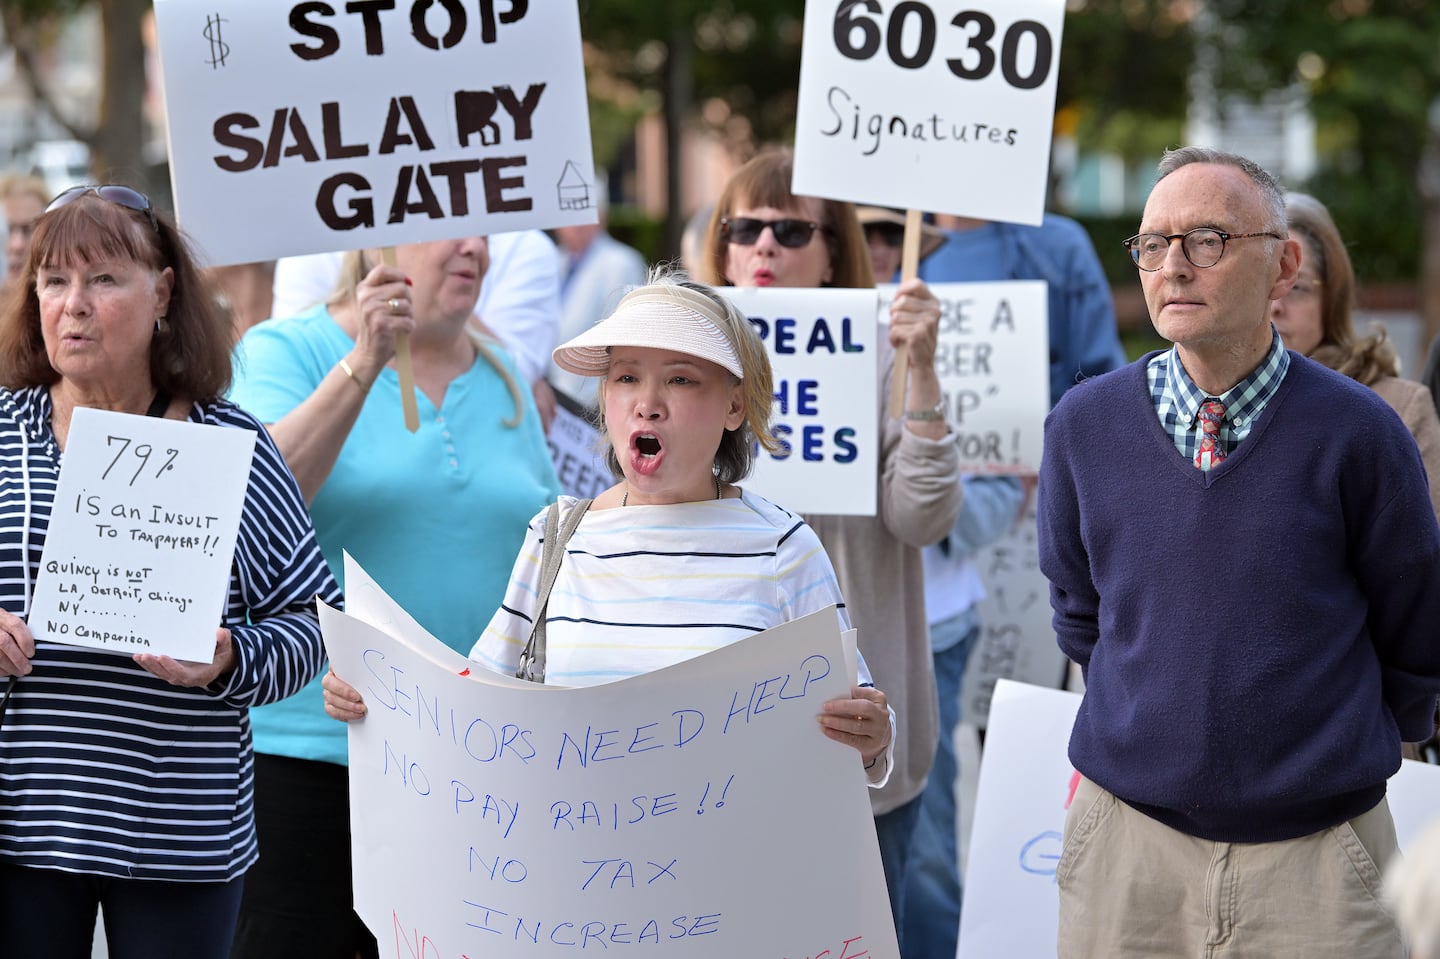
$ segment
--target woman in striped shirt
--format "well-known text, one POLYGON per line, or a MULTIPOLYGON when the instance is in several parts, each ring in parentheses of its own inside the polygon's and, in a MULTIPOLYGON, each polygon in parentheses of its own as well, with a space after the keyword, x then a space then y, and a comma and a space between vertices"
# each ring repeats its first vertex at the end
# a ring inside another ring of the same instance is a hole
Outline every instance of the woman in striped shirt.
POLYGON ((259 422, 221 397, 230 383, 230 334, 180 232, 142 193, 111 184, 62 192, 37 222, 21 283, 0 314, 0 672, 11 694, 0 731, 0 953, 10 959, 89 959, 97 908, 102 909, 111 957, 227 957, 246 870, 256 859, 249 708, 293 694, 320 670, 324 659, 314 598, 338 604, 340 592, 322 557, 295 480, 259 422), (74 411, 82 406, 253 431, 257 436, 224 606, 217 611, 213 661, 201 663, 37 641, 26 623, 74 411))
MULTIPOLYGON (((671 665, 831 605, 837 606, 844 629, 849 623, 833 568, 817 537, 799 517, 735 485, 749 473, 757 444, 776 449, 768 424, 772 403, 772 373, 762 342, 745 317, 723 297, 702 285, 663 276, 627 294, 611 316, 553 352, 557 365, 579 375, 601 377, 600 408, 609 448, 607 459, 619 482, 592 501, 572 535, 546 608, 546 681, 574 687, 609 682, 671 665)), ((470 658, 502 673, 515 674, 534 621, 545 512, 532 519, 503 604, 470 652, 470 658)), ((849 697, 828 702, 819 721, 825 735, 857 749, 873 786, 887 777, 893 720, 884 694, 873 686, 862 658, 858 683, 849 697)), ((327 712, 339 720, 359 719, 366 710, 356 689, 332 673, 324 679, 327 712)), ((574 499, 561 497, 562 511, 577 508, 574 499)))

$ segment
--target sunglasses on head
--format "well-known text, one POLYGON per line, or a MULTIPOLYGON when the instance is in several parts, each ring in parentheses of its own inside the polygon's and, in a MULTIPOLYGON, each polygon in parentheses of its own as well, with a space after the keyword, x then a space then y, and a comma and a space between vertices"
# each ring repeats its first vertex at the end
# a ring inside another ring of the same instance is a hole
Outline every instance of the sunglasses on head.
POLYGON ((107 185, 84 185, 76 186, 62 192, 53 199, 46 208, 46 213, 65 206, 85 196, 93 194, 106 201, 145 215, 152 227, 158 232, 159 228, 150 200, 145 194, 123 185, 111 184, 107 185))
POLYGON ((743 246, 752 245, 758 241, 765 228, 769 227, 775 240, 783 247, 797 249, 805 247, 811 240, 816 229, 829 232, 828 228, 816 222, 791 218, 768 220, 746 217, 726 218, 720 220, 722 239, 743 246))
POLYGON ((903 225, 885 222, 866 224, 864 230, 867 241, 877 238, 888 247, 897 248, 902 245, 905 231, 903 225))

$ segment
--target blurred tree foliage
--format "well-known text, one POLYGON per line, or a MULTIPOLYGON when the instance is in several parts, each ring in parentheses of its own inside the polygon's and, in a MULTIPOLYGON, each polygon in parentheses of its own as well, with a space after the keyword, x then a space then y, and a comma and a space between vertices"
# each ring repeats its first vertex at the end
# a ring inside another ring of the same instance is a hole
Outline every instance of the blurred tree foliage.
POLYGON ((140 186, 159 196, 168 197, 168 192, 148 182, 148 172, 142 156, 144 137, 145 51, 141 30, 142 21, 151 8, 151 0, 0 0, 0 21, 4 26, 6 39, 15 55, 19 73, 30 87, 37 102, 76 139, 90 147, 93 171, 97 179, 124 181, 140 186), (101 65, 99 110, 94 120, 74 115, 67 105, 58 103, 41 78, 35 57, 55 42, 62 19, 92 5, 98 10, 101 26, 101 65))
POLYGON ((1328 205, 1349 245, 1359 276, 1369 281, 1419 277, 1426 213, 1419 185, 1432 111, 1440 110, 1440 4, 1432 0, 1269 0, 1262 4, 1236 0, 1209 0, 1222 25, 1218 43, 1220 88, 1253 95, 1298 83, 1307 89, 1319 131, 1320 169, 1305 187, 1328 205))

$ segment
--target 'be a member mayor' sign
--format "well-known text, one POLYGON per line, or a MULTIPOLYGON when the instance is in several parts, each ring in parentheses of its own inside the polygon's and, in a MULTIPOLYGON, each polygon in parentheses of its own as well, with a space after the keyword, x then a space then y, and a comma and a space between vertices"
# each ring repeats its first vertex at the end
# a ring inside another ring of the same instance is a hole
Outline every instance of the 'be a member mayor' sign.
POLYGON ((345 3, 283 0, 155 0, 162 51, 177 215, 215 263, 249 262, 285 255, 381 246, 474 234, 594 222, 593 174, 577 5, 523 0, 372 0, 345 3))

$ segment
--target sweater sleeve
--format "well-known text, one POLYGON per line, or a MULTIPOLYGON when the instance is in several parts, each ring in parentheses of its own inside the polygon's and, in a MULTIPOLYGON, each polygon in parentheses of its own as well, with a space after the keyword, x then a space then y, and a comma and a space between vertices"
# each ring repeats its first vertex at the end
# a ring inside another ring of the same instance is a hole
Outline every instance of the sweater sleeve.
POLYGON ((1350 527, 1358 532, 1350 563, 1368 601, 1367 622, 1381 670, 1382 691, 1404 741, 1422 741, 1433 733, 1437 694, 1440 690, 1440 645, 1435 642, 1436 623, 1440 621, 1440 530, 1424 480, 1419 453, 1415 445, 1398 441, 1397 437, 1381 437, 1371 446, 1375 468, 1366 472, 1373 489, 1362 489, 1347 497, 1353 517, 1350 527), (1367 500, 1377 505, 1366 511, 1361 504, 1367 500))
POLYGON ((937 542, 948 534, 958 517, 963 493, 959 480, 959 451, 952 431, 940 440, 926 439, 905 428, 905 419, 889 417, 888 405, 894 371, 894 351, 882 337, 880 355, 882 374, 878 400, 882 458, 879 482, 879 509, 884 526, 895 538, 918 549, 937 542))
POLYGON ((1044 436, 1046 454, 1042 460, 1037 492, 1037 533, 1040 567, 1049 581, 1054 626, 1060 649, 1086 671, 1098 637, 1099 593, 1091 577, 1089 559, 1082 531, 1077 486, 1065 445, 1067 434, 1064 411, 1069 404, 1063 403, 1046 418, 1044 436))
POLYGON ((218 692, 231 704, 242 707, 263 706, 297 693, 320 672, 325 659, 316 606, 316 598, 338 607, 342 602, 340 590, 317 544, 310 518, 297 486, 280 453, 261 426, 237 410, 235 414, 252 423, 258 434, 237 542, 225 626, 231 630, 237 665, 218 692))

